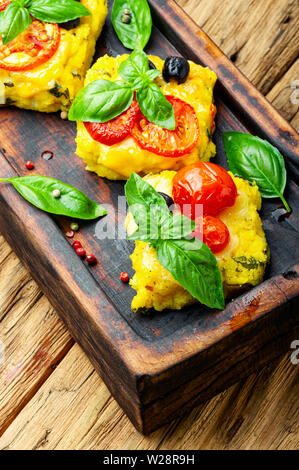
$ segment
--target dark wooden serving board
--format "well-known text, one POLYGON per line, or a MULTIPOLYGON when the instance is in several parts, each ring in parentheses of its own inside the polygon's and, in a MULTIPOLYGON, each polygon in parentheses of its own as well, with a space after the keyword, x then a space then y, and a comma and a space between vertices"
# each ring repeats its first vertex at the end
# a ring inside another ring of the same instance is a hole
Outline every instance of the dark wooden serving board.
MULTIPOLYGON (((165 57, 170 54, 181 54, 214 70, 220 77, 214 94, 218 110, 217 129, 214 137, 217 147, 216 163, 226 166, 221 136, 224 130, 241 130, 256 134, 267 139, 279 148, 286 158, 289 174, 286 196, 293 211, 290 217, 278 220, 277 211, 281 206, 280 200, 267 200, 263 202, 262 219, 271 251, 271 262, 265 281, 259 286, 230 302, 224 311, 216 311, 197 305, 177 311, 136 315, 129 309, 134 291, 119 281, 120 271, 127 271, 132 274, 130 255, 134 245, 124 240, 98 240, 94 235, 99 221, 82 223, 78 237, 89 251, 95 253, 99 260, 97 267, 90 268, 77 257, 64 234, 68 228, 68 221, 63 218, 54 218, 36 209, 23 200, 10 185, 2 184, 0 188, 0 230, 49 299, 76 340, 81 345, 109 388, 138 430, 148 433, 200 402, 209 398, 283 352, 298 335, 299 276, 298 255, 299 203, 297 186, 299 171, 299 138, 295 131, 274 109, 188 16, 171 0, 150 0, 155 26, 147 51, 165 57)), ((24 168, 24 162, 29 159, 35 161, 35 170, 30 174, 42 174, 62 180, 76 186, 101 203, 117 205, 118 196, 124 194, 123 182, 112 182, 85 171, 83 162, 75 155, 75 124, 61 120, 57 115, 48 115, 3 107, 0 111, 0 176, 5 177, 29 174, 24 168), (46 150, 52 151, 55 157, 47 162, 40 155, 46 150)), ((98 45, 97 56, 107 52, 113 55, 125 52, 115 35, 108 19, 98 45)), ((125 215, 124 211, 108 218, 110 222, 115 218, 121 228, 125 215)))

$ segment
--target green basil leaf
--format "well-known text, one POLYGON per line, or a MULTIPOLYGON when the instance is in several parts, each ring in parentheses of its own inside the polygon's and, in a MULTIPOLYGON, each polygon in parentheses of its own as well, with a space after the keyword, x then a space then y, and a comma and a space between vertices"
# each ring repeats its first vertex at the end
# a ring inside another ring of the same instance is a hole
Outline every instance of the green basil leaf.
POLYGON ((291 211, 283 195, 287 178, 284 159, 279 150, 266 141, 252 135, 239 132, 227 132, 223 134, 223 140, 230 170, 235 174, 257 184, 262 196, 266 198, 280 197, 288 211, 291 211))
POLYGON ((147 71, 145 75, 149 81, 153 81, 154 80, 160 75, 161 75, 161 74, 160 70, 151 70, 147 71))
POLYGON ((176 240, 185 238, 193 232, 197 226, 195 222, 188 217, 179 215, 175 215, 169 219, 169 224, 168 221, 163 221, 161 228, 161 239, 168 240, 172 239, 176 239, 176 240))
POLYGON ((97 203, 87 197, 84 193, 73 187, 67 184, 57 180, 43 176, 34 175, 32 176, 11 178, 9 179, 0 179, 0 181, 11 183, 20 194, 29 202, 38 208, 48 213, 60 215, 86 220, 91 220, 107 214, 107 211, 97 203), (61 195, 59 198, 55 198, 52 193, 57 189, 60 191, 61 195))
POLYGON ((173 107, 170 102, 166 99, 164 95, 156 83, 152 83, 147 86, 137 91, 137 100, 141 110, 144 115, 149 121, 169 130, 174 130, 176 126, 174 111, 173 107))
POLYGON ((151 242, 161 237, 161 225, 169 223, 172 217, 164 199, 150 184, 135 173, 132 173, 125 186, 125 193, 130 210, 138 227, 138 231, 129 237, 131 239, 140 239, 136 237, 142 236, 142 241, 147 241, 151 242))
POLYGON ((189 240, 169 240, 159 241, 157 245, 157 257, 162 266, 169 271, 178 282, 195 298, 203 304, 211 308, 223 309, 225 305, 221 275, 215 257, 208 247, 196 238, 189 240))
POLYGON ((56 2, 52 0, 31 0, 29 7, 29 11, 31 15, 40 20, 52 23, 61 23, 76 19, 82 17, 86 16, 90 16, 89 10, 82 4, 74 0, 60 0, 56 2))
POLYGON ((125 61, 120 64, 118 71, 119 75, 127 82, 132 83, 137 79, 146 74, 149 70, 149 63, 147 55, 142 51, 134 51, 125 61))
POLYGON ((7 6, 5 10, 0 13, 0 32, 3 44, 6 45, 14 39, 28 28, 32 21, 29 13, 27 9, 23 7, 19 3, 13 2, 7 6))
POLYGON ((147 0, 115 0, 113 6, 111 20, 112 18, 112 23, 119 39, 125 47, 132 50, 137 49, 143 50, 147 43, 151 35, 152 27, 152 19, 150 9, 147 0), (121 22, 124 15, 124 10, 129 10, 131 18, 129 23, 121 22))
POLYGON ((120 81, 109 81, 100 79, 92 82, 84 88, 79 91, 70 109, 68 117, 70 121, 78 121, 97 122, 104 123, 116 117, 128 109, 133 101, 134 91, 130 85, 120 81))

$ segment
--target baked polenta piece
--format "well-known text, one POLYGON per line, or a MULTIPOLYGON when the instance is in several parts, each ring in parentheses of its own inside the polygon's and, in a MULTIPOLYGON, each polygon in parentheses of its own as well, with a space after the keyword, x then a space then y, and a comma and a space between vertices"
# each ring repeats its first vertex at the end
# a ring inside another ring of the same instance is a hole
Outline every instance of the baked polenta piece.
POLYGON ((86 72, 90 65, 95 51, 95 45, 104 24, 107 14, 107 0, 81 0, 82 4, 87 7, 91 15, 60 25, 41 22, 33 19, 32 24, 17 38, 5 47, 0 43, 0 105, 12 105, 22 108, 45 112, 67 111, 76 95, 83 85, 86 72), (43 45, 45 54, 41 63, 37 60, 39 53, 39 46, 38 41, 44 41, 43 45), (22 48, 18 47, 22 41, 22 48))
MULTIPOLYGON (((233 207, 228 207, 218 214, 218 218, 225 223, 229 230, 230 236, 227 246, 220 252, 215 254, 223 283, 224 293, 226 297, 234 295, 248 287, 258 285, 263 279, 266 265, 269 259, 269 252, 261 220, 258 213, 261 207, 261 198, 258 187, 241 178, 231 175, 237 189, 237 195, 233 207)), ((156 256, 156 250, 147 243, 136 240, 135 249, 131 257, 135 273, 130 282, 131 286, 137 291, 131 306, 134 311, 153 308, 158 311, 166 309, 179 309, 196 301, 173 277, 159 262, 156 256)), ((159 192, 164 193, 172 197, 173 181, 176 171, 164 171, 156 175, 149 175, 143 178, 159 192)), ((136 230, 136 225, 130 213, 127 219, 127 230, 130 235, 136 230)))
MULTIPOLYGON (((176 104, 185 102, 198 121, 199 137, 191 151, 179 156, 165 156, 146 149, 131 135, 127 136, 124 140, 112 145, 107 145, 93 138, 83 123, 78 121, 77 146, 77 153, 86 163, 86 169, 95 172, 99 176, 111 179, 128 179, 133 171, 141 175, 149 173, 157 173, 163 170, 177 170, 190 163, 202 160, 208 160, 215 155, 215 146, 211 139, 214 128, 215 107, 213 103, 213 89, 217 78, 215 73, 208 69, 189 61, 190 69, 187 80, 180 84, 175 80, 171 80, 167 83, 162 77, 164 62, 159 57, 149 56, 150 60, 161 73, 155 80, 164 95, 178 99, 176 104)), ((114 58, 106 55, 98 60, 87 73, 85 85, 99 79, 114 81, 120 80, 118 69, 121 63, 129 57, 125 55, 114 58)), ((161 140, 159 145, 163 148, 163 139, 156 137, 161 140)))

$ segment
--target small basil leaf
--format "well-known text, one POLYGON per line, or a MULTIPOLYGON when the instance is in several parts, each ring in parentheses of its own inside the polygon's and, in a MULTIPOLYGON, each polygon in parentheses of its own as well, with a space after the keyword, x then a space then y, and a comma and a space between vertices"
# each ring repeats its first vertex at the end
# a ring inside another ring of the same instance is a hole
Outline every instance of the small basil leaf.
POLYGON ((131 86, 121 81, 109 81, 100 79, 92 82, 84 88, 79 91, 70 109, 68 117, 72 121, 81 121, 105 123, 121 114, 129 108, 133 100, 134 92, 131 86))
POLYGON ((174 130, 176 126, 174 111, 173 107, 170 102, 166 99, 164 95, 160 89, 155 83, 152 83, 147 86, 137 91, 137 100, 141 110, 144 115, 149 121, 169 130, 174 130))
POLYGON ((132 173, 125 186, 125 193, 130 210, 138 227, 139 233, 142 233, 143 241, 147 236, 149 241, 159 238, 162 224, 168 224, 172 217, 164 199, 151 185, 135 173, 132 173))
POLYGON ((169 219, 169 224, 167 220, 162 224, 161 229, 161 238, 169 240, 170 239, 184 239, 194 231, 197 225, 194 221, 187 217, 179 215, 175 215, 169 219))
POLYGON ((40 20, 52 23, 61 23, 65 22, 82 17, 86 16, 90 16, 89 10, 82 4, 74 0, 60 0, 57 2, 53 2, 53 0, 32 0, 29 5, 29 11, 31 15, 40 20))
POLYGON ((207 246, 195 238, 189 240, 166 240, 157 242, 157 257, 162 266, 169 271, 176 280, 195 298, 203 304, 211 308, 223 309, 225 305, 221 275, 215 257, 207 246))
POLYGON ((147 71, 145 75, 149 81, 153 81, 154 80, 160 75, 161 75, 161 74, 160 70, 151 70, 147 71))
POLYGON ((150 9, 147 0, 115 0, 113 6, 111 20, 112 18, 112 23, 119 39, 125 47, 132 50, 137 49, 143 50, 147 43, 150 37, 152 29, 152 21, 150 9), (125 9, 130 11, 130 22, 126 23, 122 21, 125 9))
POLYGON ((230 170, 235 174, 257 184, 262 196, 266 198, 280 197, 288 211, 291 211, 283 196, 287 178, 284 159, 278 150, 268 142, 252 135, 239 132, 227 132, 223 134, 223 140, 230 170))
POLYGON ((97 203, 89 198, 81 191, 67 184, 57 180, 43 176, 34 175, 32 176, 11 178, 9 179, 0 179, 0 181, 11 183, 20 194, 29 202, 38 208, 48 213, 86 220, 91 220, 107 214, 107 211, 97 203), (52 193, 57 189, 60 191, 61 195, 59 198, 55 198, 52 193))
POLYGON ((118 71, 119 75, 127 82, 132 83, 141 76, 143 76, 149 69, 149 64, 147 55, 142 51, 134 51, 125 61, 120 64, 118 71))
POLYGON ((7 6, 5 10, 0 13, 0 31, 2 39, 3 44, 6 45, 14 39, 28 28, 32 21, 29 13, 27 9, 22 7, 20 4, 13 2, 7 6))

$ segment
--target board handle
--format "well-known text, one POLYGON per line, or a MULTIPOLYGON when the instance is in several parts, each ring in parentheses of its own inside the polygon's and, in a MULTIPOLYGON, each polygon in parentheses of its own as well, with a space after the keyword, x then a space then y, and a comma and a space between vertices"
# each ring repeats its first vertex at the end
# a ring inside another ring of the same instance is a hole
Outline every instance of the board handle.
POLYGON ((221 94, 221 98, 233 108, 252 133, 271 142, 286 158, 288 169, 292 174, 295 182, 299 185, 299 136, 296 131, 231 61, 174 0, 149 0, 154 20, 166 37, 182 55, 213 70, 218 76, 218 88, 221 94))

